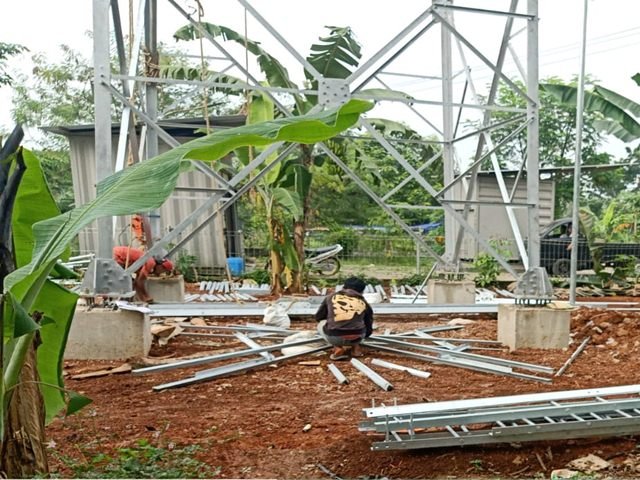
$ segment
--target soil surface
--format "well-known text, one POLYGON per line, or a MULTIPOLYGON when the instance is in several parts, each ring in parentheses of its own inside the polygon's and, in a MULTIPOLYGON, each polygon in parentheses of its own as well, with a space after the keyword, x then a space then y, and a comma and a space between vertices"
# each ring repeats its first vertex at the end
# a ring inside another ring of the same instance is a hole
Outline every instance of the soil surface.
MULTIPOLYGON (((640 471, 640 450, 634 437, 576 440, 386 452, 373 452, 369 447, 378 438, 358 431, 358 422, 363 419, 362 409, 371 405, 398 404, 625 385, 640 383, 640 312, 580 308, 572 313, 572 344, 565 350, 477 351, 483 353, 559 369, 586 336, 592 339, 563 375, 546 384, 417 361, 390 354, 368 352, 363 361, 368 364, 375 357, 432 372, 430 379, 420 379, 399 371, 376 368, 395 388, 386 393, 344 361, 338 365, 351 382, 340 386, 326 367, 330 362, 327 353, 293 359, 284 364, 226 378, 158 392, 152 390, 152 386, 187 377, 209 365, 146 375, 121 374, 75 380, 70 375, 119 366, 122 362, 95 362, 67 361, 67 387, 93 398, 93 403, 75 415, 55 420, 47 429, 50 441, 52 470, 62 476, 72 474, 57 458, 62 455, 84 462, 96 453, 111 453, 118 448, 133 446, 140 439, 148 439, 153 445, 200 445, 199 459, 220 470, 220 478, 370 478, 476 478, 480 477, 549 478, 552 470, 565 468, 570 461, 593 453, 611 463, 606 476, 637 478, 640 471), (319 365, 299 364, 318 359, 319 365)), ((175 358, 200 352, 227 351, 239 347, 231 339, 216 337, 191 337, 179 335, 164 346, 154 345, 150 356, 175 358)), ((453 316, 405 315, 401 317, 380 316, 376 321, 378 333, 388 329, 398 333, 416 328, 446 324, 453 316)), ((456 331, 434 335, 496 340, 498 323, 494 315, 466 316, 475 321, 456 331)), ((260 323, 260 318, 209 319, 210 324, 260 323)), ((292 329, 310 329, 316 327, 312 320, 293 320, 292 329)))

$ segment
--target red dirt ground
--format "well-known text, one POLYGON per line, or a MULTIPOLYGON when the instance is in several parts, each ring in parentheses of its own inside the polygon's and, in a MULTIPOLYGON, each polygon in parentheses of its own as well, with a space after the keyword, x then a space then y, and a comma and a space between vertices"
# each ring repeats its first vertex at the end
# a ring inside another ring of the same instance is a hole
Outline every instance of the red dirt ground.
MULTIPOLYGON (((143 376, 127 374, 80 380, 67 380, 67 387, 92 397, 93 403, 78 414, 54 421, 47 429, 54 451, 85 462, 88 455, 133 445, 143 437, 155 444, 201 445, 199 458, 213 467, 220 467, 220 478, 330 478, 317 464, 344 478, 450 478, 505 477, 518 478, 549 477, 553 469, 564 468, 572 460, 593 453, 613 463, 607 474, 636 479, 640 470, 640 450, 634 438, 590 439, 489 446, 388 452, 374 452, 369 449, 373 439, 356 429, 364 408, 372 405, 433 401, 623 385, 640 383, 640 335, 638 327, 640 313, 583 308, 572 313, 573 344, 567 349, 554 351, 528 349, 516 352, 486 352, 493 355, 560 368, 584 337, 591 336, 591 343, 562 376, 549 385, 451 367, 429 364, 381 353, 374 356, 433 372, 430 379, 422 380, 399 371, 377 369, 396 387, 392 392, 383 392, 346 362, 339 366, 352 383, 339 386, 327 369, 328 355, 319 354, 320 366, 303 366, 296 359, 277 367, 269 367, 245 374, 158 393, 151 390, 151 386, 186 377, 204 366, 143 376)), ((177 336, 164 347, 154 346, 152 356, 183 355, 235 346, 215 338, 209 342, 177 336)), ((377 321, 379 330, 407 331, 417 327, 444 324, 444 316, 380 317, 377 321)), ((435 335, 490 339, 496 339, 497 321, 490 316, 470 317, 477 321, 462 330, 435 335)), ((72 361, 67 364, 68 374, 80 373, 121 363, 72 361)), ((52 457, 52 469, 62 475, 71 473, 52 457)), ((313 328, 313 322, 293 320, 293 328, 313 328)), ((212 323, 241 323, 237 317, 229 320, 211 319, 212 323)), ((369 363, 374 354, 368 353, 364 363, 369 363)))

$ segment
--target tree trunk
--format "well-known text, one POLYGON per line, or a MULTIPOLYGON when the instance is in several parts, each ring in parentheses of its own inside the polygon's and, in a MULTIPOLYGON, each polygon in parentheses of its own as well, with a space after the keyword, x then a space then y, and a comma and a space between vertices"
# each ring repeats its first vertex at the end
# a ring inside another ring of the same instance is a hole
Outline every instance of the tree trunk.
MULTIPOLYGON (((0 474, 7 478, 32 478, 36 475, 47 476, 48 470, 45 442, 45 417, 44 402, 37 382, 39 379, 36 362, 36 349, 40 338, 36 336, 26 355, 25 361, 22 367, 18 383, 12 392, 6 392, 4 396, 9 395, 9 401, 5 421, 5 435, 0 446, 0 474)), ((18 146, 22 137, 22 129, 18 126, 0 152, 0 237, 0 286, 4 281, 4 277, 15 269, 14 253, 12 247, 11 223, 14 203, 21 180, 26 168, 23 160, 22 151, 18 146), (9 177, 11 163, 4 160, 17 149, 15 168, 9 177)), ((4 335, 4 312, 0 311, 0 335, 4 335)), ((0 362, 4 362, 4 337, 0 347, 0 362)), ((0 375, 4 376, 6 365, 2 364, 0 375)), ((0 301, 0 309, 4 305, 0 301)))
MULTIPOLYGON (((271 295, 281 295, 283 291, 281 276, 284 268, 283 261, 278 251, 272 247, 270 251, 271 284, 271 295)), ((273 219, 269 219, 269 229, 270 241, 274 243, 282 243, 282 232, 279 224, 273 219)))
MULTIPOLYGON (((303 277, 305 256, 304 249, 304 243, 306 227, 304 218, 300 221, 294 222, 294 245, 300 268, 297 270, 292 271, 292 282, 289 288, 290 293, 304 293, 304 282, 303 277)), ((305 203, 306 205, 306 198, 305 203)))
POLYGON ((5 438, 2 444, 2 449, 0 461, 0 468, 7 478, 32 478, 37 475, 44 476, 49 473, 45 442, 45 407, 38 383, 39 379, 36 364, 36 341, 34 341, 27 354, 21 373, 19 383, 14 390, 9 404, 5 438))
MULTIPOLYGON (((292 272, 292 282, 290 289, 290 293, 304 293, 304 283, 305 259, 304 245, 311 201, 311 186, 306 191, 303 199, 302 212, 302 216, 300 220, 294 222, 294 245, 300 268, 296 271, 292 272)), ((302 163, 306 169, 310 171, 313 162, 312 147, 308 145, 301 145, 302 151, 302 163)))

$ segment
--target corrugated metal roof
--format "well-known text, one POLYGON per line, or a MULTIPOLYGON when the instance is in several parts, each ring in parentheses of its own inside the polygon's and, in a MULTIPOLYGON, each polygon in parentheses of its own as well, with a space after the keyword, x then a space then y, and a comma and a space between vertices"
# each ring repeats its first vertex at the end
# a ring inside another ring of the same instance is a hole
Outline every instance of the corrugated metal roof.
MULTIPOLYGON (((158 120, 158 125, 173 136, 188 137, 198 137, 204 135, 196 130, 207 127, 204 117, 193 117, 195 118, 169 119, 158 120)), ((52 133, 67 136, 93 135, 95 128, 94 124, 86 124, 84 125, 66 125, 42 127, 42 130, 52 133)), ((211 116, 209 119, 210 125, 213 129, 220 128, 230 128, 245 125, 246 116, 242 115, 231 115, 227 116, 211 116)), ((112 134, 118 134, 120 127, 120 123, 112 123, 112 134)), ((139 132, 143 124, 138 124, 136 128, 139 132)))

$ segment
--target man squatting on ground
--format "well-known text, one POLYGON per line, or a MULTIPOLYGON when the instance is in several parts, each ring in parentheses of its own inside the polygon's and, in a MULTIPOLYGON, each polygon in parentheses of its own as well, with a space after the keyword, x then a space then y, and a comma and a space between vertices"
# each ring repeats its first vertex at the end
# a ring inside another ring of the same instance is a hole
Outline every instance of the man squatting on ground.
POLYGON ((366 286, 365 282, 358 278, 352 277, 345 280, 342 290, 326 297, 316 313, 315 317, 318 322, 318 332, 328 343, 334 346, 331 356, 331 360, 347 360, 349 349, 353 357, 362 356, 360 342, 372 334, 373 318, 373 311, 371 307, 362 295, 366 286))
MULTIPOLYGON (((143 266, 137 270, 133 285, 138 299, 143 302, 150 303, 153 301, 146 288, 146 280, 150 274, 154 274, 159 275, 166 272, 170 273, 174 267, 172 262, 165 258, 156 256, 148 259, 143 266)), ((121 267, 126 268, 145 254, 143 250, 125 246, 116 246, 113 250, 113 258, 121 267)))

